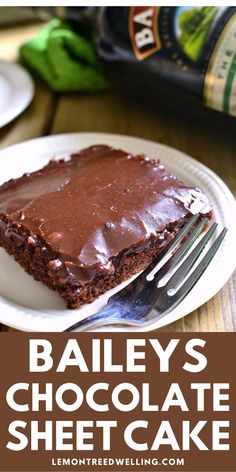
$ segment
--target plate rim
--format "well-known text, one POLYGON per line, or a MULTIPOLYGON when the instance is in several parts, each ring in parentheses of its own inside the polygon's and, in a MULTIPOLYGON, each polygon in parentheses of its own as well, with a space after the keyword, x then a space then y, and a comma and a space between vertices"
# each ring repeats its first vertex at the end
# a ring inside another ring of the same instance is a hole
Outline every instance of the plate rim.
MULTIPOLYGON (((96 143, 96 139, 120 139, 124 141, 132 141, 139 142, 145 147, 145 143, 164 148, 169 153, 174 151, 175 155, 178 154, 183 158, 185 157, 191 163, 196 166, 207 175, 214 178, 214 180, 222 190, 227 201, 229 200, 229 202, 236 211, 236 202, 234 196, 231 191, 221 178, 213 171, 204 164, 200 162, 196 159, 182 151, 174 148, 165 144, 139 137, 120 134, 97 132, 88 132, 61 133, 47 136, 39 137, 28 140, 9 146, 4 149, 0 150, 0 160, 5 152, 12 152, 16 147, 23 146, 30 147, 35 145, 39 142, 42 142, 46 143, 44 152, 36 154, 38 158, 42 155, 49 154, 50 150, 48 144, 49 141, 55 141, 75 139, 87 138, 92 139, 94 138, 94 144, 96 143)), ((172 319, 166 323, 160 323, 160 327, 165 326, 185 316, 189 313, 205 303, 217 293, 225 284, 235 270, 236 263, 232 264, 231 268, 227 273, 227 277, 223 283, 217 284, 221 287, 217 286, 215 291, 212 291, 210 297, 207 297, 205 301, 192 308, 186 313, 176 317, 176 319, 172 319)), ((154 323, 149 327, 138 329, 139 332, 150 331, 157 328, 154 323)), ((12 327, 24 331, 28 330, 13 323, 6 323, 12 327)), ((19 306, 15 303, 10 301, 12 308, 19 306)), ((126 329, 125 332, 135 331, 135 330, 126 329)), ((1 305, 1 299, 5 297, 0 296, 0 307, 1 305)), ((39 332, 35 330, 29 329, 28 331, 39 332)), ((118 329, 111 329, 115 333, 118 329)), ((6 324, 5 319, 2 323, 6 324)), ((33 309, 28 309, 33 312, 33 309)))
MULTIPOLYGON (((21 104, 16 104, 14 99, 13 104, 14 106, 2 114, 0 118, 0 129, 4 127, 11 122, 17 118, 30 104, 34 96, 35 92, 35 87, 34 82, 29 72, 20 64, 16 62, 12 62, 8 61, 0 60, 0 74, 1 72, 1 67, 8 69, 14 69, 20 72, 21 76, 25 82, 26 86, 25 91, 25 97, 23 102, 21 98, 21 104)), ((16 97, 19 96, 19 92, 17 89, 16 97)), ((14 81, 11 82, 11 86, 14 85, 14 81)), ((10 74, 6 74, 8 78, 10 74)))

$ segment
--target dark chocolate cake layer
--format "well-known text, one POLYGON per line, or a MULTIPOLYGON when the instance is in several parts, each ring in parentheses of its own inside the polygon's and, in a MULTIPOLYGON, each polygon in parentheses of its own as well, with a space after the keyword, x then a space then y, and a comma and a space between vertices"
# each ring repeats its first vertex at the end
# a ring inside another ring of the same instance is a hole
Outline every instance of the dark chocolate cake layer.
POLYGON ((0 243, 32 275, 58 291, 67 301, 69 307, 76 307, 86 302, 91 302, 100 294, 147 266, 190 217, 196 213, 211 217, 211 206, 207 197, 198 189, 188 187, 171 174, 156 160, 148 160, 144 155, 134 156, 121 150, 116 150, 106 146, 99 145, 88 148, 79 153, 58 161, 54 160, 41 170, 15 180, 11 180, 0 187, 0 243))

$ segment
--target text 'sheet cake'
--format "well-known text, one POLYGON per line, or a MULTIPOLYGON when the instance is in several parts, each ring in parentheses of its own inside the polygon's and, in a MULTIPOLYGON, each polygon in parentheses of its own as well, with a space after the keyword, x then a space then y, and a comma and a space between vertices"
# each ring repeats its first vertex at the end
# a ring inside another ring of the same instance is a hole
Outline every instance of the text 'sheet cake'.
POLYGON ((53 160, 41 170, 10 181, 0 187, 0 244, 37 280, 58 291, 66 301, 69 308, 75 308, 92 301, 101 294, 146 267, 191 216, 195 213, 210 217, 211 213, 211 206, 207 198, 200 190, 186 186, 155 160, 148 160, 144 155, 134 156, 121 150, 116 150, 104 145, 97 145, 59 161, 53 160))

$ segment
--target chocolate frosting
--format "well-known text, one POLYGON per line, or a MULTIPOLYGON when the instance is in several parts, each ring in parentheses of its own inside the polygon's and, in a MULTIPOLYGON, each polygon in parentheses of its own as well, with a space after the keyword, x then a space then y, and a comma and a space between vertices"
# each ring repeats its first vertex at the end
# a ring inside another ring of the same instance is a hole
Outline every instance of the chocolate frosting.
POLYGON ((53 160, 41 170, 10 181, 0 187, 0 215, 2 211, 30 231, 29 244, 36 244, 39 237, 58 254, 58 258, 51 262, 52 270, 57 269, 64 262, 68 275, 76 277, 82 282, 91 279, 99 272, 114 273, 112 258, 132 247, 138 247, 162 233, 169 226, 189 214, 199 213, 207 216, 212 210, 207 198, 199 189, 187 187, 157 161, 147 159, 144 155, 134 156, 121 150, 117 150, 101 145, 91 147, 59 161, 53 160))

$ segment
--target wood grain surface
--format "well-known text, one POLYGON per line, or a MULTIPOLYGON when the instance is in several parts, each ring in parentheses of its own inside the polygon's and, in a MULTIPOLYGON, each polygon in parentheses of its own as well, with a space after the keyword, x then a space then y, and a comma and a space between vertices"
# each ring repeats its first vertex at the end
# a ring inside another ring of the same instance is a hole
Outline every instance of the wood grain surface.
MULTIPOLYGON (((62 95, 54 94, 39 80, 35 80, 36 89, 33 101, 27 110, 18 118, 0 131, 0 148, 29 139, 36 137, 59 133, 92 131, 118 133, 136 136, 167 144, 185 152, 194 157, 209 167, 223 179, 236 197, 236 119, 208 110, 201 110, 197 107, 176 109, 166 106, 161 102, 154 106, 142 104, 139 100, 133 100, 124 96, 113 90, 105 93, 90 95, 84 94, 62 95)), ((178 332, 195 332, 236 331, 236 272, 224 287, 215 297, 186 317, 161 329, 161 331, 178 332)), ((0 60, 16 60, 19 46, 41 28, 42 24, 36 24, 5 29, 0 32, 0 60)), ((1 326, 2 331, 12 331, 7 326, 1 326)))

